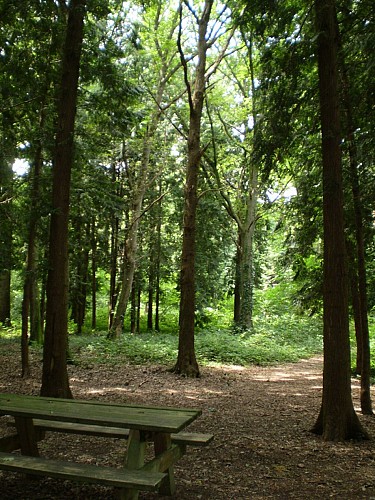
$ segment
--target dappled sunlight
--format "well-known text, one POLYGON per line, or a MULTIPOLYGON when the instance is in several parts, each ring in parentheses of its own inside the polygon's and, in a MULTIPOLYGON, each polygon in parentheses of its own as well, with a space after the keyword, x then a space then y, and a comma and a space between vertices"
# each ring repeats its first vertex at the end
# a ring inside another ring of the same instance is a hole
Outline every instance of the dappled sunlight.
POLYGON ((129 392, 129 390, 125 388, 119 387, 112 387, 108 388, 104 387, 105 388, 97 389, 89 389, 87 392, 87 394, 99 394, 103 395, 107 393, 111 393, 116 392, 122 393, 129 392))

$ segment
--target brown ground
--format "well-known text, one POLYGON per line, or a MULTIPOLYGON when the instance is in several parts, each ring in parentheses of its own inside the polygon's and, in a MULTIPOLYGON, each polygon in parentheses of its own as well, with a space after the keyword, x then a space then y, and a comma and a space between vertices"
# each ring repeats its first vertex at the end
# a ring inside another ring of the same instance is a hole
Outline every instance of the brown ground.
MULTIPOLYGON (((374 441, 338 444, 327 443, 308 432, 318 415, 321 396, 321 359, 315 358, 297 363, 271 367, 242 367, 202 368, 202 378, 195 380, 179 378, 159 366, 110 366, 70 367, 71 386, 76 398, 94 399, 152 405, 198 407, 203 410, 203 415, 191 427, 198 431, 215 433, 215 440, 206 448, 192 448, 176 465, 177 491, 173 499, 185 500, 298 499, 327 499, 332 497, 342 499, 375 499, 375 458, 374 441)), ((21 500, 52 499, 112 500, 114 496, 110 488, 47 479, 27 481, 20 475, 0 471, 0 498, 21 500)), ((124 449, 124 441, 51 433, 41 444, 41 453, 46 456, 93 463, 120 465, 124 449)), ((16 392, 38 395, 41 363, 38 355, 32 361, 33 377, 27 381, 20 380, 18 348, 13 346, 5 353, 2 345, 0 351, 0 392, 16 392)), ((375 418, 360 416, 365 427, 375 438, 375 418)), ((353 396, 358 411, 358 382, 353 380, 353 396)), ((160 497, 155 494, 141 493, 140 499, 155 500, 160 497)), ((0 418, 0 435, 9 431, 0 418)))

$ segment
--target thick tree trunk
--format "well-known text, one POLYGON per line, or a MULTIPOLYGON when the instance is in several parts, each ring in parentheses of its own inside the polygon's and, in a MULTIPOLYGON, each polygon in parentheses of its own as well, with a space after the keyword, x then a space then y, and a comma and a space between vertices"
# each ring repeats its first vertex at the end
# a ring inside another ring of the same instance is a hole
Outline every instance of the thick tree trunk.
POLYGON ((249 181, 249 191, 247 198, 246 217, 242 228, 242 248, 240 254, 241 258, 240 265, 241 287, 241 295, 239 321, 239 326, 244 330, 253 328, 253 302, 254 280, 254 253, 253 248, 258 189, 258 173, 256 168, 252 168, 250 172, 249 181))
POLYGON ((337 68, 337 41, 335 0, 315 0, 318 38, 318 61, 321 117, 323 171, 323 213, 324 235, 324 285, 323 292, 324 314, 324 354, 323 393, 321 410, 312 432, 322 435, 325 440, 342 440, 367 437, 354 410, 351 395, 349 329, 348 308, 348 278, 344 228, 343 193, 340 142, 341 137, 340 130, 339 102, 337 68))
POLYGON ((76 112, 78 83, 85 11, 85 0, 72 0, 69 5, 69 12, 63 58, 61 89, 61 93, 58 105, 58 118, 53 172, 52 209, 50 233, 50 243, 49 268, 47 284, 46 328, 45 333, 41 395, 46 396, 72 398, 67 371, 68 328, 68 227, 71 169, 73 161, 74 128, 76 112))

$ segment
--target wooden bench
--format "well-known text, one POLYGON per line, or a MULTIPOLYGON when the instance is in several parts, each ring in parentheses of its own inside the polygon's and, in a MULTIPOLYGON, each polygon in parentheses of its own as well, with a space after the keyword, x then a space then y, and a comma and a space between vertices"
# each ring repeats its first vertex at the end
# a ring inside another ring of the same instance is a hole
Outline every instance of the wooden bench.
POLYGON ((60 479, 66 479, 80 482, 93 483, 119 488, 129 488, 139 490, 156 491, 166 474, 158 472, 153 472, 145 470, 131 470, 123 468, 119 469, 101 466, 57 460, 0 452, 0 469, 15 472, 20 472, 33 475, 47 476, 60 479))
MULTIPOLYGON (((114 427, 107 427, 69 422, 65 422, 37 419, 33 419, 35 430, 88 435, 99 436, 123 439, 127 439, 129 436, 129 429, 114 427)), ((180 432, 176 434, 171 434, 171 439, 174 444, 194 446, 200 447, 207 446, 213 439, 213 434, 186 432, 180 432)), ((15 422, 9 422, 8 425, 13 427, 15 422)))
POLYGON ((160 495, 174 495, 176 490, 174 474, 174 465, 186 452, 187 445, 204 446, 212 440, 213 435, 186 432, 186 428, 202 414, 201 409, 161 407, 56 398, 0 393, 0 416, 8 416, 13 418, 13 424, 16 428, 17 434, 0 436, 0 468, 30 474, 43 475, 111 485, 117 488, 120 498, 124 500, 137 500, 139 491, 143 489, 157 490, 160 495), (45 437, 46 431, 85 434, 96 436, 127 439, 125 458, 123 469, 101 467, 39 458, 38 442, 45 437), (153 445, 152 455, 145 452, 149 444, 153 445), (16 450, 21 450, 21 455, 11 453, 16 450))

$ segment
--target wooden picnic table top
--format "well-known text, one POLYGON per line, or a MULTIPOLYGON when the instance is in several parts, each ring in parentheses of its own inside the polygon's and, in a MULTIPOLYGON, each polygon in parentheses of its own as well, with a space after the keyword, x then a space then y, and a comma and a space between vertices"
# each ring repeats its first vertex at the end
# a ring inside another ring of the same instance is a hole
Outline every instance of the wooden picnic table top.
POLYGON ((32 418, 89 424, 112 427, 124 428, 163 433, 178 433, 201 415, 201 410, 184 408, 164 408, 148 406, 121 404, 93 401, 70 399, 65 399, 0 393, 0 415, 10 415, 15 417, 32 418))

